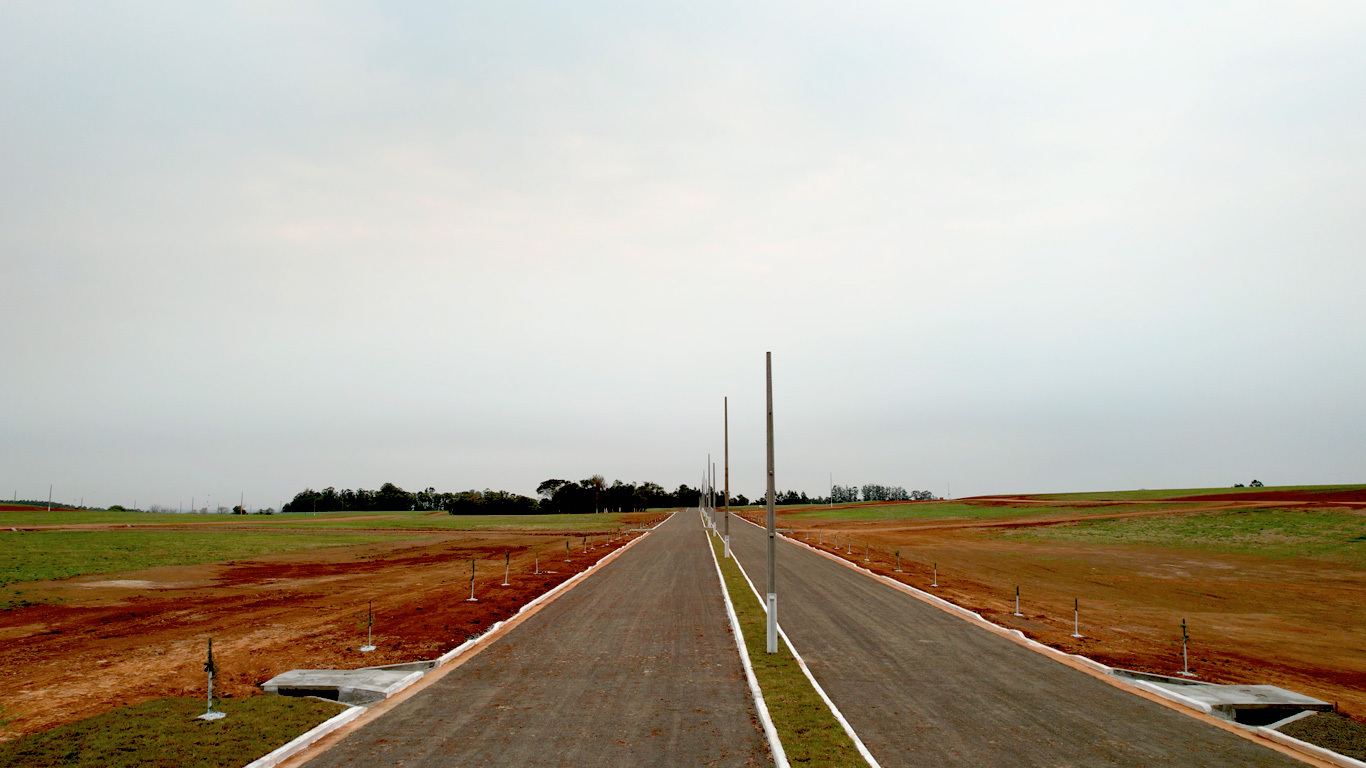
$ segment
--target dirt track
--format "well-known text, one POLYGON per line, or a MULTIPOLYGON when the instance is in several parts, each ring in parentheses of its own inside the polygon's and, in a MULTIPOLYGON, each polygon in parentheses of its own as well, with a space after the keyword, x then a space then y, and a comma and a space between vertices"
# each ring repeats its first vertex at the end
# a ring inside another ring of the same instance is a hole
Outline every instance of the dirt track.
POLYGON ((326 549, 236 562, 155 569, 24 585, 27 599, 62 601, 21 607, 0 613, 0 712, 10 722, 0 731, 6 739, 90 716, 121 705, 163 696, 198 695, 203 691, 202 665, 205 639, 212 635, 220 674, 216 687, 228 697, 259 693, 258 684, 287 669, 307 667, 355 667, 431 658, 514 613, 523 604, 575 574, 620 544, 598 534, 594 551, 584 554, 576 537, 566 564, 563 541, 547 534, 406 532, 417 540, 326 549), (366 600, 374 600, 376 652, 362 655, 366 600), (480 603, 467 603, 471 556, 480 560, 476 589, 480 603), (504 551, 512 551, 511 586, 502 588, 504 551), (541 567, 555 572, 534 577, 533 545, 540 551, 541 567))

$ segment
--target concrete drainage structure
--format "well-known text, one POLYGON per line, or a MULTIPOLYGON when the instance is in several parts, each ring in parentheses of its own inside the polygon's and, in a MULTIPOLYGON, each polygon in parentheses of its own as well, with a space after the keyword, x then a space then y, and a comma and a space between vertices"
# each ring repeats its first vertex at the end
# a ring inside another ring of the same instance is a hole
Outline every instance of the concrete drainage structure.
MULTIPOLYGON (((291 696, 311 696, 359 706, 370 705, 385 699, 424 676, 426 669, 396 669, 379 667, 350 670, 295 669, 279 675, 263 684, 263 689, 270 693, 291 696)), ((429 670, 435 664, 424 662, 429 670)))
POLYGON ((1200 682, 1185 678, 1114 669, 1113 674, 1142 689, 1186 705, 1228 721, 1251 728, 1275 724, 1294 716, 1313 711, 1333 711, 1333 704, 1270 685, 1225 685, 1200 682))

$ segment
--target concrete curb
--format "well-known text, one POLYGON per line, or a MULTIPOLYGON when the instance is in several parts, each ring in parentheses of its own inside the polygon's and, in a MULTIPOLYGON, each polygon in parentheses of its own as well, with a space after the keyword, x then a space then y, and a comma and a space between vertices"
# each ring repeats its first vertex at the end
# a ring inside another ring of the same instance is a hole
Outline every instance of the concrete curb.
POLYGON ((1128 680, 1128 684, 1191 708, 1207 714, 1212 714, 1213 710, 1209 704, 1174 692, 1155 684, 1141 680, 1128 680))
POLYGON ((1366 768, 1366 763, 1355 759, 1295 738, 1270 728, 1264 727, 1258 727, 1257 732, 1265 737, 1296 750, 1313 756, 1342 768, 1366 768))
POLYGON ((361 716, 366 710, 362 707, 345 705, 347 709, 269 753, 246 765, 245 768, 272 768, 331 733, 361 716))
MULTIPOLYGON (((881 768, 880 764, 873 756, 851 725, 817 680, 779 623, 778 633, 793 655, 799 666, 815 690, 829 708, 832 714, 840 724, 855 746, 860 755, 871 768, 881 768)), ((739 561, 735 558, 735 564, 750 587, 762 610, 767 611, 765 601, 758 592, 756 587, 739 561)))
MULTIPOLYGON (((1123 679, 1114 674, 1111 667, 1083 656, 1068 653, 1032 640, 1019 630, 1007 628, 985 619, 981 615, 900 581, 876 573, 856 563, 784 535, 783 539, 911 595, 1029 649, 1084 672, 1117 688, 1166 706, 1270 749, 1320 768, 1366 768, 1366 764, 1279 733, 1275 737, 1262 734, 1263 728, 1252 729, 1225 721, 1202 709, 1178 699, 1168 691, 1157 693, 1134 685, 1135 681, 1123 679), (1341 760, 1353 761, 1344 764, 1341 760)), ((757 528, 765 528, 739 515, 734 516, 757 528)))
POLYGON ((711 543, 709 530, 704 522, 704 535, 707 539, 708 550, 711 554, 718 578, 728 617, 751 694, 754 700, 759 718, 777 768, 790 768, 782 743, 778 736, 748 655, 746 643, 718 561, 711 543))

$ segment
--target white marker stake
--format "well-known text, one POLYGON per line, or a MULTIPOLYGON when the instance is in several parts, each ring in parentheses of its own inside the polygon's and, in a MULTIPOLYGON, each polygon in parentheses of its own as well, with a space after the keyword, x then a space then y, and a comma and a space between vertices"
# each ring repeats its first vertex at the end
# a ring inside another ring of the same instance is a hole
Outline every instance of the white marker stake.
POLYGON ((470 597, 465 601, 470 602, 478 602, 474 596, 475 574, 475 560, 471 558, 470 597))
POLYGON ((505 579, 502 586, 510 586, 509 582, 510 566, 510 552, 505 552, 505 579))
POLYGON ((1074 632, 1071 637, 1080 639, 1082 637, 1079 633, 1079 599, 1074 598, 1074 632))
POLYGON ((869 554, 870 550, 870 545, 865 541, 865 557, 863 562, 870 562, 869 554))
POLYGON ((213 682, 216 671, 216 666, 214 663, 212 653, 212 641, 210 637, 208 641, 208 648, 207 661, 204 668, 208 676, 207 703, 207 709, 206 713, 197 717, 197 719, 208 720, 212 721, 223 718, 227 714, 213 711, 213 682))
POLYGON ((1187 651, 1188 639, 1186 621, 1184 618, 1182 622, 1183 643, 1182 641, 1183 665, 1183 670, 1181 674, 1184 676, 1193 677, 1199 676, 1190 672, 1188 666, 1188 655, 1187 651))
POLYGON ((896 565, 895 572, 899 573, 903 572, 901 566, 899 550, 896 550, 896 565))
POLYGON ((373 644, 372 636, 373 618, 373 603, 369 600, 367 618, 367 644, 361 647, 360 651, 366 653, 376 650, 376 648, 373 644))
POLYGON ((1023 615, 1020 611, 1020 589, 1017 584, 1015 595, 1015 611, 1013 615, 1017 617, 1021 617, 1023 615))
POLYGON ((537 551, 534 556, 535 556, 535 566, 534 575, 540 575, 539 564, 539 552, 537 551))
POLYGON ((934 571, 933 582, 931 587, 938 587, 937 580, 937 561, 933 567, 934 571))

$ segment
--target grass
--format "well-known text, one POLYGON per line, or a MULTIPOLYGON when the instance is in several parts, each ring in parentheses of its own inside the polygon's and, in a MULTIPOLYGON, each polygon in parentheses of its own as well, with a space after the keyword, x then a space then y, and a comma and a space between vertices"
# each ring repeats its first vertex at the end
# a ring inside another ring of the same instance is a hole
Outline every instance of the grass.
POLYGON ((240 768, 344 710, 342 705, 317 700, 266 695, 237 699, 222 699, 214 707, 228 716, 215 722, 194 719, 205 711, 205 701, 198 698, 159 699, 120 709, 0 744, 0 765, 76 768, 240 768))
POLYGON ((725 587, 731 598, 756 678, 789 762, 794 765, 867 768, 852 741, 806 677, 786 644, 780 643, 778 654, 766 653, 766 614, 734 559, 724 559, 722 545, 716 538, 708 535, 721 568, 725 587))
MULTIPOLYGON (((1031 516, 1064 515, 1113 515, 1117 511, 1127 511, 1108 506, 1080 507, 1062 507, 1037 504, 1005 505, 972 501, 945 501, 884 505, 863 505, 833 509, 824 506, 804 507, 789 512, 779 508, 779 519, 866 521, 985 519, 1031 516)), ((1144 509, 1170 508, 1174 509, 1189 508, 1193 503, 1174 502, 1167 505, 1145 506, 1144 509)))
POLYGON ((1313 493, 1326 493, 1364 489, 1366 485, 1351 485, 1283 486, 1271 486, 1256 488, 1247 487, 1241 488, 1223 487, 1215 488, 1140 490, 1030 495, 1023 498, 1064 501, 1136 501, 1174 499, 1192 496, 1252 493, 1271 491, 1301 491, 1313 493))
POLYGON ((1128 545, 1258 555, 1272 558, 1315 557, 1366 565, 1366 516, 1360 514, 1272 508, 1268 509, 1212 511, 1196 514, 1076 522, 1007 532, 1000 535, 1023 540, 1128 545))
POLYGON ((0 587, 12 583, 60 579, 87 574, 110 573, 161 566, 188 565, 237 559, 324 547, 365 544, 389 540, 388 535, 306 534, 223 530, 195 531, 112 530, 108 531, 70 531, 0 532, 0 587))
POLYGON ((320 518, 297 521, 289 527, 308 528, 387 529, 484 531, 613 531, 619 526, 624 526, 623 515, 616 513, 593 514, 511 515, 430 515, 424 514, 372 520, 342 520, 333 522, 320 518))

